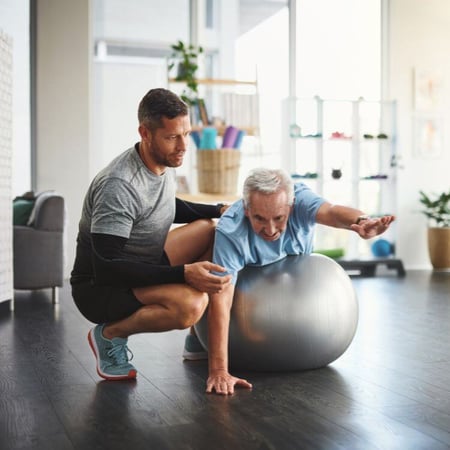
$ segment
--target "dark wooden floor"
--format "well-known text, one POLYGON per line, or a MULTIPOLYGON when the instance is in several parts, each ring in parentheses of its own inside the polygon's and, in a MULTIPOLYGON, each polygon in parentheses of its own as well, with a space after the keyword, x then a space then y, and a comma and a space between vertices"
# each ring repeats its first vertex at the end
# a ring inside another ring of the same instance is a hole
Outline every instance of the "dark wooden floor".
POLYGON ((450 273, 408 272, 407 277, 385 276, 353 279, 360 303, 360 321, 355 339, 345 354, 329 367, 313 371, 285 374, 244 374, 254 385, 253 391, 240 390, 232 397, 205 395, 206 362, 182 362, 181 355, 185 332, 132 336, 129 342, 139 374, 136 382, 109 382, 100 380, 95 371, 94 358, 88 346, 86 336, 91 325, 75 310, 67 286, 61 291, 59 307, 52 307, 49 291, 16 292, 16 311, 11 314, 6 303, 0 304, 0 449, 66 450, 117 449, 283 449, 450 449, 450 273))

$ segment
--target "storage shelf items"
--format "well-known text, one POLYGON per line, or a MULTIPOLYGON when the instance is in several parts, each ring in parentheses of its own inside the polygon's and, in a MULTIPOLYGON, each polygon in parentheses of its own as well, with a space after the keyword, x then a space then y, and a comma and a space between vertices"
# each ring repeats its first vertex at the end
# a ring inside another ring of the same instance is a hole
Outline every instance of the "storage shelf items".
MULTIPOLYGON (((214 131, 218 138, 216 140, 217 148, 224 146, 230 139, 225 140, 225 131, 228 131, 228 139, 232 128, 232 133, 238 133, 239 137, 234 140, 234 144, 229 146, 239 152, 240 166, 235 168, 238 178, 232 190, 238 192, 241 188, 243 175, 248 172, 248 167, 256 166, 255 160, 260 159, 262 150, 259 137, 259 98, 256 81, 202 78, 197 80, 198 88, 198 99, 191 109, 191 123, 195 142, 195 146, 202 148, 205 144, 207 132, 214 131), (215 130, 205 129, 213 126, 215 130)), ((202 192, 208 189, 202 181, 205 177, 205 167, 200 164, 197 152, 189 152, 188 159, 184 165, 185 175, 188 185, 189 194, 196 194, 197 190, 202 192)), ((185 82, 168 77, 168 88, 180 94, 185 86, 185 82)), ((209 178, 215 178, 220 182, 220 177, 226 173, 225 166, 222 171, 207 174, 209 178)), ((221 195, 229 193, 227 189, 220 193, 221 195)), ((208 192, 218 194, 214 188, 208 192)), ((214 148, 214 144, 206 149, 214 148)))
MULTIPOLYGON (((373 215, 395 214, 395 191, 397 162, 396 151, 396 101, 336 100, 329 100, 316 97, 307 99, 290 98, 285 101, 283 121, 284 133, 283 151, 285 152, 282 159, 286 168, 295 178, 300 179, 331 202, 353 206, 373 215)), ((351 233, 322 231, 318 233, 317 246, 326 247, 344 247, 349 258, 371 257, 370 242, 351 238, 351 233)), ((385 237, 393 241, 393 232, 385 237)))
MULTIPOLYGON (((216 126, 221 133, 228 125, 232 125, 245 131, 247 135, 259 135, 259 100, 256 81, 225 79, 202 78, 197 80, 199 88, 199 95, 200 101, 198 107, 194 109, 192 116, 192 121, 193 129, 200 130, 204 127, 210 125, 216 126)), ((172 78, 168 78, 168 85, 176 91, 184 86, 185 82, 172 78)))
MULTIPOLYGON (((224 85, 228 86, 235 85, 241 85, 256 86, 256 81, 239 80, 229 79, 221 79, 205 78, 197 79, 197 83, 200 85, 224 85)), ((184 81, 177 80, 176 78, 169 78, 169 83, 173 84, 176 83, 184 83, 184 81)))
MULTIPOLYGON (((253 136, 257 135, 259 129, 255 126, 239 126, 238 128, 244 131, 247 136, 253 136)), ((218 124, 220 125, 216 125, 218 136, 223 136, 224 133, 227 127, 227 125, 223 124, 218 124)), ((193 125, 192 128, 193 131, 200 131, 205 127, 201 124, 197 125, 193 125)))

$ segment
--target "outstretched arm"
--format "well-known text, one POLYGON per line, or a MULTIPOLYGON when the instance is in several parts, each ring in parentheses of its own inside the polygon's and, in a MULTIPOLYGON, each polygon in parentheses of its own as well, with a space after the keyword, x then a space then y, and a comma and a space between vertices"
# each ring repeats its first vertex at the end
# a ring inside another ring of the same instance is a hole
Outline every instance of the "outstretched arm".
POLYGON ((228 370, 228 341, 229 332, 230 314, 234 292, 234 285, 230 284, 220 293, 210 295, 208 315, 208 355, 209 373, 206 392, 209 393, 215 392, 222 395, 233 394, 235 385, 247 388, 252 388, 251 384, 245 380, 232 376, 228 370))
POLYGON ((333 227, 352 230, 359 234, 361 238, 366 239, 372 238, 383 233, 388 229, 390 225, 396 218, 392 215, 387 215, 380 217, 372 217, 366 216, 364 212, 355 208, 339 205, 335 205, 325 202, 318 210, 316 218, 317 223, 333 227))

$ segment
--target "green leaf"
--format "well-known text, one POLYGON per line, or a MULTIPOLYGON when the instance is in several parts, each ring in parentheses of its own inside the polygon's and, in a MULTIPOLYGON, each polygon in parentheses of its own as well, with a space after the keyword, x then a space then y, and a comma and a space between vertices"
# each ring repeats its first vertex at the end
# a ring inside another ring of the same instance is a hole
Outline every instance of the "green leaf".
POLYGON ((450 227, 450 189, 448 193, 444 192, 437 194, 427 194, 423 191, 419 191, 419 201, 425 207, 420 211, 430 220, 431 224, 440 227, 450 227))

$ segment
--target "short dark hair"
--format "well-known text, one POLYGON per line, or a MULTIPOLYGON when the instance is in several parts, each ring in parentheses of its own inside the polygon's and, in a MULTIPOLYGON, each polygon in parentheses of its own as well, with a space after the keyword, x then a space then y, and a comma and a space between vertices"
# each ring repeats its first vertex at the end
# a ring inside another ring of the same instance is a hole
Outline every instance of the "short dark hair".
POLYGON ((188 115, 188 106, 173 92, 163 88, 155 88, 148 91, 141 101, 138 108, 138 117, 139 123, 147 127, 152 131, 163 126, 162 121, 163 116, 170 119, 180 116, 188 115))

